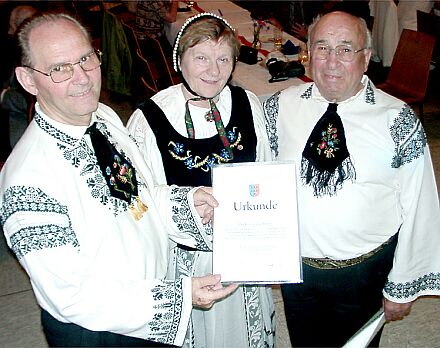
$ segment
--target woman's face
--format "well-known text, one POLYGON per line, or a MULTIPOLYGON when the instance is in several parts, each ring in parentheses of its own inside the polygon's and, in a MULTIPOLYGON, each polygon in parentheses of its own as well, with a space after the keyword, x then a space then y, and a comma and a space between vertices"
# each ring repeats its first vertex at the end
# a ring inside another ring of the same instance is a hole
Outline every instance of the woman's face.
POLYGON ((193 47, 187 49, 182 55, 180 65, 180 69, 184 78, 192 90, 201 96, 208 98, 214 97, 220 93, 228 81, 233 69, 233 65, 234 61, 232 48, 223 39, 218 42, 212 40, 208 40, 198 44, 193 47))

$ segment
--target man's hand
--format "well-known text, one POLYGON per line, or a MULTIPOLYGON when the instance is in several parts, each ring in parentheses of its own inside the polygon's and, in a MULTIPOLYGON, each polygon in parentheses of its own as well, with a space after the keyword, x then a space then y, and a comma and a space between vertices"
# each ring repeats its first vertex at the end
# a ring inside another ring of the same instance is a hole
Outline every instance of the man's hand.
POLYGON ((403 303, 397 303, 390 301, 385 298, 383 300, 383 305, 385 316, 386 322, 391 321, 400 320, 410 313, 410 312, 413 302, 403 303))
POLYGON ((214 212, 214 208, 218 206, 218 202, 212 195, 212 188, 208 187, 201 187, 196 190, 194 194, 194 204, 197 211, 199 215, 202 219, 202 223, 205 224, 209 222, 213 217, 214 212))
POLYGON ((215 275, 208 275, 201 277, 192 277, 192 300, 193 306, 205 309, 211 308, 215 302, 224 298, 228 296, 237 289, 238 285, 236 284, 231 284, 225 287, 220 283, 221 278, 219 274, 215 275))

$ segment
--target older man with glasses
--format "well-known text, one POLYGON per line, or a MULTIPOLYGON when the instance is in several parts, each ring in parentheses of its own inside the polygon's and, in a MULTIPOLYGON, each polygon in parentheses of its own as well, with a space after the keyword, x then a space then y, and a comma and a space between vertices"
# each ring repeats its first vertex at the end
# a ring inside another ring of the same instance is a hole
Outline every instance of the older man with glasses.
POLYGON ((192 306, 209 309, 214 302, 227 296, 236 289, 235 285, 221 286, 219 274, 165 281, 168 259, 169 238, 192 247, 206 243, 212 232, 207 222, 211 219, 216 202, 207 189, 171 186, 155 186, 149 169, 136 145, 113 110, 99 102, 101 83, 101 54, 92 48, 88 33, 79 22, 66 14, 41 14, 25 24, 19 32, 19 42, 23 53, 22 66, 16 68, 17 77, 22 86, 37 99, 33 120, 9 157, 0 175, 0 221, 8 244, 29 276, 38 302, 42 310, 42 324, 49 346, 118 346, 159 346, 182 345, 188 325, 192 306))
MULTIPOLYGON (((299 224, 303 273, 303 283, 281 285, 291 342, 294 347, 340 347, 382 308, 388 321, 401 319, 409 313, 412 303, 421 295, 440 295, 440 212, 436 184, 428 145, 422 125, 408 105, 376 88, 365 74, 371 54, 371 37, 364 20, 343 12, 332 12, 317 19, 310 28, 309 37, 310 66, 314 82, 292 87, 275 94, 265 102, 264 108, 272 151, 277 160, 293 160, 297 163, 299 224)), ((370 342, 370 346, 379 346, 380 331, 370 342)))

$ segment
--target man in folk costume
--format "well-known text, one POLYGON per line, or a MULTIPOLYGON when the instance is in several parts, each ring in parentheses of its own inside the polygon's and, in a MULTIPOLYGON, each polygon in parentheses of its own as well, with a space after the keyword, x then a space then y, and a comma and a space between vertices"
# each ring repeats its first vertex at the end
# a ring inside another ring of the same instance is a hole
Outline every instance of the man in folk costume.
MULTIPOLYGON (((341 346, 382 307, 387 321, 400 320, 409 313, 412 303, 421 295, 440 295, 440 211, 436 184, 429 150, 423 127, 410 107, 399 100, 377 89, 365 74, 371 54, 371 36, 363 20, 343 12, 332 12, 316 20, 309 32, 310 66, 314 82, 292 87, 277 93, 267 100, 263 106, 272 150, 277 160, 295 160, 297 164, 300 245, 303 263, 303 283, 281 286, 292 346, 341 346)), ((370 346, 379 346, 380 332, 371 341, 370 346)))
POLYGON ((183 343, 193 305, 209 309, 214 302, 227 296, 235 290, 236 286, 222 287, 219 274, 174 280, 165 280, 169 255, 169 238, 192 247, 202 244, 213 234, 206 224, 212 216, 216 200, 208 193, 210 189, 170 186, 155 186, 151 173, 138 148, 113 110, 98 102, 101 84, 101 53, 93 48, 88 33, 79 22, 66 14, 43 14, 32 18, 19 32, 20 45, 23 51, 22 66, 16 68, 17 78, 24 88, 37 97, 33 120, 9 157, 0 174, 0 220, 8 244, 29 276, 41 310, 42 326, 50 346, 118 346, 175 346, 183 343))

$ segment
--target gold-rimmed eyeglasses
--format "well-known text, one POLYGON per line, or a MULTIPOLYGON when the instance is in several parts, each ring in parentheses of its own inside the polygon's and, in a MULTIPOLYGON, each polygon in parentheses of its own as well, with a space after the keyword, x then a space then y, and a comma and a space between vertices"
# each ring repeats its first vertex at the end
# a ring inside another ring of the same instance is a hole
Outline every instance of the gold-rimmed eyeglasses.
POLYGON ((331 51, 335 51, 335 54, 338 60, 345 62, 350 62, 354 60, 355 54, 367 49, 366 47, 356 50, 352 46, 348 45, 339 45, 334 48, 330 48, 329 45, 317 43, 313 45, 312 54, 316 58, 320 60, 324 60, 328 59, 329 55, 330 55, 331 51))
POLYGON ((73 77, 74 70, 74 66, 78 65, 85 71, 90 71, 96 69, 101 65, 102 61, 102 53, 96 49, 87 55, 81 58, 78 62, 74 63, 66 63, 54 66, 51 70, 47 73, 26 65, 23 66, 32 70, 40 73, 51 78, 54 83, 60 83, 68 80, 73 77))

